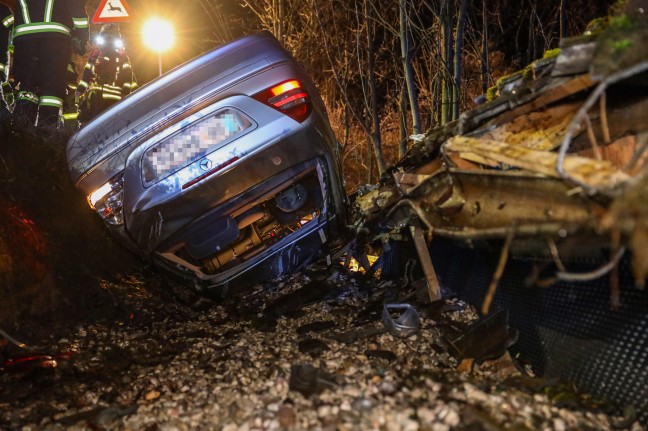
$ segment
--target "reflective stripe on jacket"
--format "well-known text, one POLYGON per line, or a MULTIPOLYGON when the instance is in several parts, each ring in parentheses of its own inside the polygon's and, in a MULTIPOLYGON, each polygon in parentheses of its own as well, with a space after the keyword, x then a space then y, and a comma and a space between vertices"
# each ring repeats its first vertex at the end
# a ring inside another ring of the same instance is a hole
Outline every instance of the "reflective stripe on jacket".
POLYGON ((8 79, 9 69, 10 67, 9 62, 10 58, 8 53, 12 51, 11 42, 11 35, 14 19, 11 9, 7 6, 3 4, 0 4, 0 16, 2 25, 0 27, 0 80, 4 81, 8 79))
POLYGON ((81 80, 79 82, 79 91, 84 92, 90 85, 95 86, 100 86, 105 83, 115 88, 119 88, 121 92, 121 96, 125 96, 129 94, 137 88, 137 84, 127 54, 122 50, 114 53, 110 53, 112 57, 105 55, 101 50, 97 50, 96 52, 90 55, 84 69, 81 80), (103 73, 99 70, 103 67, 107 67, 110 73, 103 73), (98 73, 103 76, 97 76, 98 73))
POLYGON ((17 8, 14 18, 14 25, 13 38, 29 35, 53 33, 57 33, 69 35, 74 32, 74 36, 84 41, 88 41, 88 20, 82 0, 18 0, 16 4, 17 8))
POLYGON ((5 28, 9 28, 12 26, 13 26, 14 21, 14 17, 13 14, 11 14, 5 17, 1 20, 2 24, 5 28))

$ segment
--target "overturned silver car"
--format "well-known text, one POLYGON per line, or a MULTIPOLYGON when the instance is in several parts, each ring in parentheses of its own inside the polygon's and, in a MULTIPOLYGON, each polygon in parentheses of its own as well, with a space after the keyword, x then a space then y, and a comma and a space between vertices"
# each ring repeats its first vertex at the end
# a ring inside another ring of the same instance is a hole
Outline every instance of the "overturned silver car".
POLYGON ((178 67, 143 87, 96 118, 70 139, 67 148, 68 165, 72 180, 113 233, 129 247, 157 265, 193 282, 199 290, 211 293, 225 293, 232 288, 292 271, 318 255, 322 255, 343 238, 345 225, 345 197, 336 140, 318 91, 303 70, 269 32, 247 36, 211 51, 178 67))

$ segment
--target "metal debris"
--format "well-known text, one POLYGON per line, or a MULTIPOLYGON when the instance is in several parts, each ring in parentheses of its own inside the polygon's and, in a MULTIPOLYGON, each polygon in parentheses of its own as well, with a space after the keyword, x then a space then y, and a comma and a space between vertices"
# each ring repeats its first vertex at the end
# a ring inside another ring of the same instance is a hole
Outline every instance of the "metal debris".
MULTIPOLYGON (((493 240, 504 240, 514 231, 509 245, 511 258, 528 255, 570 255, 575 259, 586 258, 603 250, 614 249, 606 270, 587 275, 600 278, 609 272, 612 305, 618 308, 620 299, 615 276, 619 256, 623 249, 632 252, 637 286, 643 286, 648 269, 645 258, 648 209, 642 191, 648 176, 648 125, 644 118, 648 103, 645 90, 648 72, 645 47, 614 52, 615 40, 636 42, 638 26, 612 27, 599 35, 589 35, 562 40, 560 54, 536 62, 524 73, 513 74, 499 83, 499 97, 463 113, 459 121, 431 131, 412 140, 413 146, 377 187, 356 199, 353 225, 368 245, 381 236, 407 233, 406 228, 419 224, 422 232, 411 232, 418 250, 423 248, 421 239, 444 238, 474 246, 493 240), (621 56, 610 65, 609 56, 621 56)), ((424 254, 419 253, 432 299, 439 298, 434 268, 424 254)), ((590 280, 557 268, 554 280, 590 280)), ((633 18, 645 25, 645 15, 633 18)))
POLYGON ((405 338, 415 334, 420 330, 420 318, 418 313, 412 305, 408 304, 385 304, 382 315, 382 320, 389 333, 397 337, 405 338))
POLYGON ((39 355, 33 355, 8 359, 1 363, 0 364, 0 372, 21 373, 26 373, 38 368, 54 368, 58 366, 57 360, 54 356, 41 354, 39 355))

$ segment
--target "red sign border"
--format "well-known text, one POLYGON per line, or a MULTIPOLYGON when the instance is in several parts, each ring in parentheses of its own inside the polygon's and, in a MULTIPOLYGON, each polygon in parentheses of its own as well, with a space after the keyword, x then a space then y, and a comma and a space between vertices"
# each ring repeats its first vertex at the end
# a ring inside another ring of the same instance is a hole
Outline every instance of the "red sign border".
POLYGON ((101 18, 100 16, 107 4, 111 0, 102 0, 94 15, 91 22, 95 24, 99 23, 122 22, 127 22, 131 20, 132 16, 130 8, 125 0, 119 0, 121 4, 125 9, 127 16, 123 17, 107 17, 101 18))

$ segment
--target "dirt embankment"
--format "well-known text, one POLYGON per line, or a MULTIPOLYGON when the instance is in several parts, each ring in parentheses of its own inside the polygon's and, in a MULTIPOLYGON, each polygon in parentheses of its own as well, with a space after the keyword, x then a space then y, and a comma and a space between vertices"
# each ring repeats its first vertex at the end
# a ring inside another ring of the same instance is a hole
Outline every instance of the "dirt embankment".
POLYGON ((100 281, 143 266, 140 260, 113 242, 105 228, 87 205, 83 196, 74 189, 67 172, 65 154, 65 137, 58 135, 50 136, 34 131, 17 130, 5 126, 0 132, 0 299, 0 328, 9 329, 31 321, 38 321, 42 324, 62 316, 69 318, 82 318, 104 313, 106 304, 110 303, 110 296, 100 288, 100 281))

